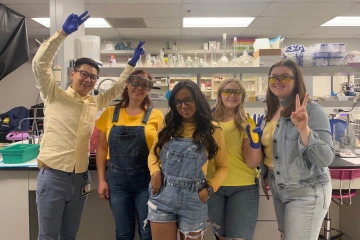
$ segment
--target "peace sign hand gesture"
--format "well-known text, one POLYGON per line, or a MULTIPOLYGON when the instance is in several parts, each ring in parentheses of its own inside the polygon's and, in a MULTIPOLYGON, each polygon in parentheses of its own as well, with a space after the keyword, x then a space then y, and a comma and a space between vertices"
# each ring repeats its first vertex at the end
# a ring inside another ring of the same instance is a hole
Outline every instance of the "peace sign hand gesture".
POLYGON ((299 133, 301 133, 307 130, 308 128, 308 115, 306 109, 306 107, 308 102, 309 94, 306 94, 306 95, 301 105, 300 103, 300 99, 298 93, 296 96, 296 108, 295 112, 292 112, 291 116, 291 120, 292 122, 295 126, 299 133))

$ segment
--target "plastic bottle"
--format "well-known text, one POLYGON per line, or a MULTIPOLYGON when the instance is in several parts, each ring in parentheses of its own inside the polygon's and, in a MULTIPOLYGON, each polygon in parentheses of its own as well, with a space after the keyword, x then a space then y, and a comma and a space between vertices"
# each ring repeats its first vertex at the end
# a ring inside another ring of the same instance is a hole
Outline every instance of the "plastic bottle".
POLYGON ((114 55, 111 55, 110 62, 110 67, 112 67, 112 65, 116 64, 116 60, 114 55))

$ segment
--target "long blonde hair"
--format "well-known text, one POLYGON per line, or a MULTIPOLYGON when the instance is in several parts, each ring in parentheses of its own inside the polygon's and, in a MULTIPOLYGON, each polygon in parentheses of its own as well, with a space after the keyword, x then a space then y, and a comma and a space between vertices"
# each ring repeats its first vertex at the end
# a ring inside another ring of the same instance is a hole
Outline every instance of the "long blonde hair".
POLYGON ((242 94, 240 103, 235 109, 235 113, 234 120, 236 127, 239 131, 241 130, 245 130, 243 124, 246 120, 247 119, 244 107, 246 95, 246 91, 240 80, 235 78, 230 78, 226 80, 221 82, 217 91, 217 101, 215 107, 213 111, 213 117, 216 122, 218 122, 223 121, 225 113, 226 112, 224 104, 221 97, 221 92, 225 87, 228 83, 233 82, 237 83, 239 85, 240 89, 243 93, 242 94))

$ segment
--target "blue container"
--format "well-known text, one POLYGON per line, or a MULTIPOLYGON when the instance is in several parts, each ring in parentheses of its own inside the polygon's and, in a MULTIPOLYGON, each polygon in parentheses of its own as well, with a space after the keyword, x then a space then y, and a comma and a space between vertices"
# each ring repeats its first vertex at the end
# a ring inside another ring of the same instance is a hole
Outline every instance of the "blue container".
POLYGON ((0 153, 2 156, 4 164, 18 164, 27 162, 33 159, 37 158, 40 145, 38 144, 15 144, 2 149, 0 149, 0 153))

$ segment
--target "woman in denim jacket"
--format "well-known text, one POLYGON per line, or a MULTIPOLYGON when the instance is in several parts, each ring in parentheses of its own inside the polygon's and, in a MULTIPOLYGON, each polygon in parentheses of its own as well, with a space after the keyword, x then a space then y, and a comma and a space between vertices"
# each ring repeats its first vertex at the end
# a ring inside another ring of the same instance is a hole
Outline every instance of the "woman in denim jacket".
POLYGON ((331 180, 328 167, 335 158, 329 122, 326 114, 318 104, 308 100, 308 96, 301 71, 297 64, 290 60, 283 60, 273 65, 269 72, 269 87, 267 92, 266 103, 265 127, 261 141, 265 152, 265 157, 262 164, 263 190, 269 200, 268 192, 271 188, 279 230, 282 234, 283 239, 290 240, 314 240, 318 238, 322 223, 331 202, 331 180))
POLYGON ((200 89, 194 82, 187 80, 178 83, 172 91, 169 100, 170 111, 165 118, 165 124, 160 125, 158 129, 158 139, 154 140, 154 145, 148 157, 148 164, 151 176, 151 182, 149 189, 151 194, 148 204, 148 219, 151 225, 152 236, 153 240, 176 240, 178 229, 180 233, 180 239, 202 240, 208 215, 207 200, 219 187, 225 179, 228 171, 228 165, 225 141, 222 129, 216 123, 211 121, 212 117, 210 107, 200 89), (215 172, 213 177, 206 179, 208 160, 213 158, 215 163, 215 172))

